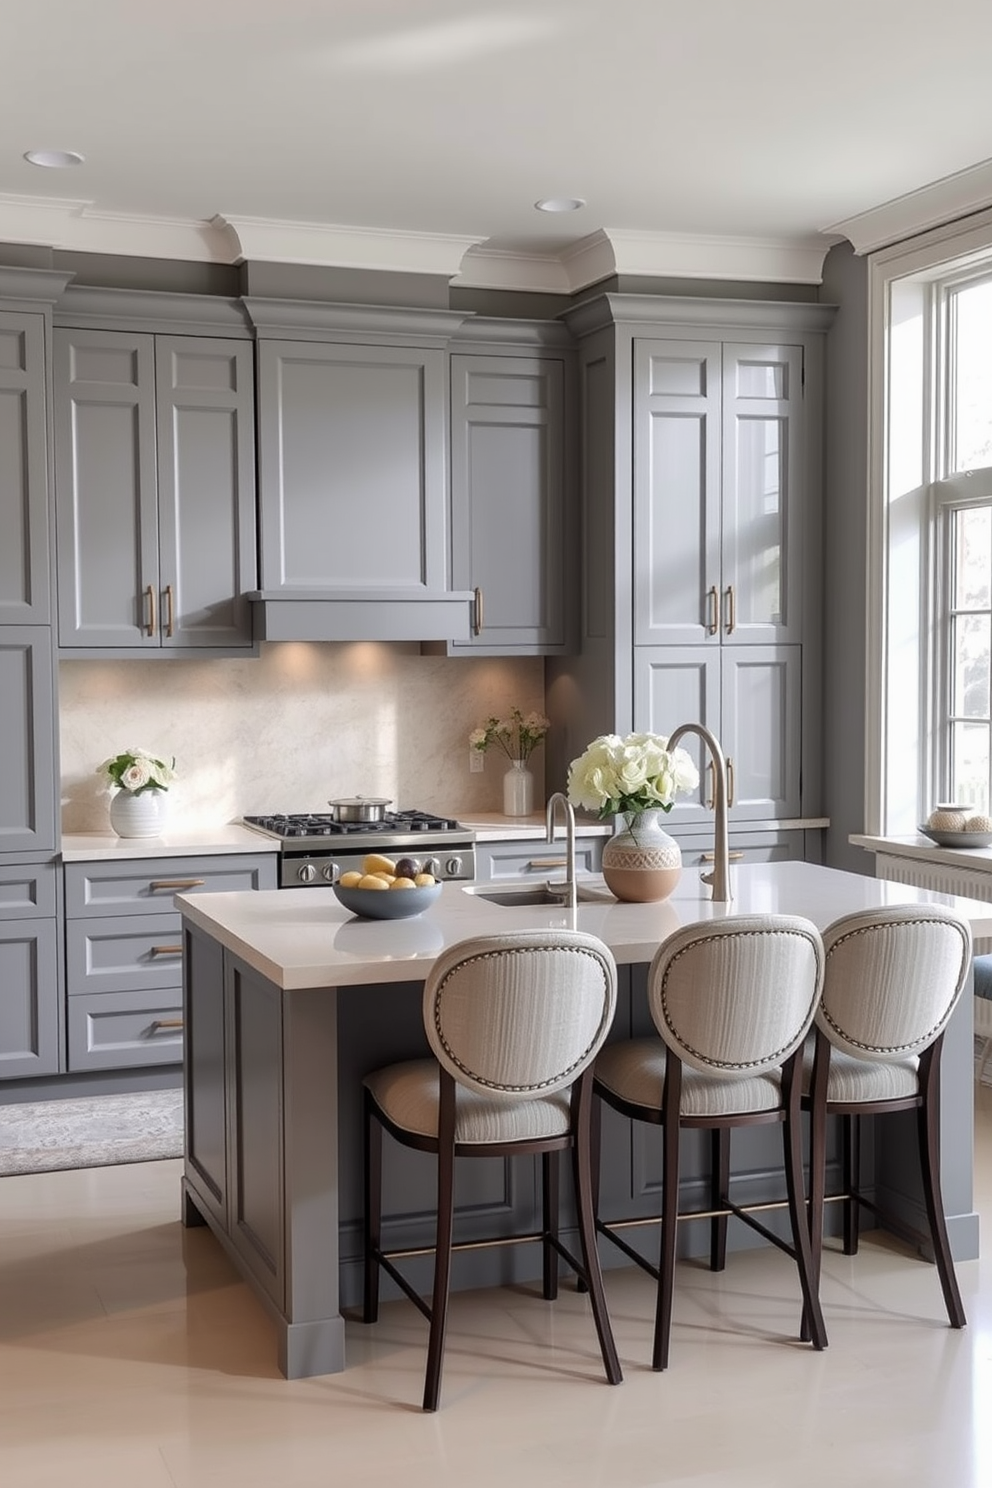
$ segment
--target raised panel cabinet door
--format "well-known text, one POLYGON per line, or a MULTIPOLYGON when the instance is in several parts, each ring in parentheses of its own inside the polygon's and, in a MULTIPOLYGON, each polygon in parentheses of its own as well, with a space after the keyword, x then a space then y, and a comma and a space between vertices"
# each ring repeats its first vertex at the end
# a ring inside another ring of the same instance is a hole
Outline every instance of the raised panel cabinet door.
POLYGON ((730 816, 733 821, 798 817, 801 813, 801 646, 762 647, 722 649, 722 716, 730 782, 730 816))
POLYGON ((566 643, 565 581, 575 582, 575 574, 566 575, 564 407, 565 369, 562 359, 457 354, 451 357, 451 468, 453 588, 480 591, 473 638, 452 644, 450 650, 496 654, 543 654, 563 651, 566 643))
POLYGON ((634 641, 638 645, 719 643, 719 598, 721 587, 721 349, 719 343, 638 340, 633 343, 633 528, 634 641))
POLYGON ((159 601, 162 646, 169 648, 252 646, 252 622, 247 592, 257 589, 254 431, 254 357, 251 343, 208 338, 159 336, 155 343, 158 430, 159 570, 159 601))
POLYGON ((55 767, 55 712, 51 628, 4 626, 0 628, 0 822, 0 854, 11 852, 52 852, 56 847, 58 784, 55 767))
POLYGON ((57 921, 52 920, 0 921, 0 1079, 14 1079, 58 1073, 59 1065, 57 921))
POLYGON ((725 345, 723 351, 723 556, 721 614, 723 641, 735 645, 774 644, 801 641, 801 571, 804 494, 801 490, 804 349, 800 346, 758 345, 725 345))
POLYGON ((315 591, 346 596, 362 590, 409 596, 447 591, 449 562, 446 487, 445 359, 443 349, 270 341, 259 344, 259 418, 261 586, 266 593, 315 591))
POLYGON ((43 316, 29 313, 0 313, 0 624, 46 624, 50 619, 45 354, 43 316))
MULTIPOLYGON (((634 647, 633 679, 634 693, 634 726, 636 730, 653 732, 667 738, 683 723, 701 723, 726 745, 721 735, 721 654, 720 649, 700 646, 634 647)), ((713 822, 713 780, 708 753, 694 735, 682 740, 682 745, 696 762, 700 777, 699 787, 693 794, 679 797, 663 825, 683 826, 713 822)))
POLYGON ((59 633, 61 647, 120 647, 157 650, 160 646, 158 602, 158 519, 156 482, 154 337, 148 334, 58 329, 54 333, 55 460, 59 633))

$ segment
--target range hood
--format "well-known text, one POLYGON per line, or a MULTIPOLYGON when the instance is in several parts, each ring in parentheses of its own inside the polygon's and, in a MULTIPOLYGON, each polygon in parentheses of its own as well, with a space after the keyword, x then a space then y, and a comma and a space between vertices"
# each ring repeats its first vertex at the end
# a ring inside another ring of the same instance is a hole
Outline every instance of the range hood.
POLYGON ((473 591, 442 591, 434 593, 421 589, 401 590, 393 588, 384 590, 371 589, 329 593, 325 591, 259 591, 249 594, 253 611, 253 633, 256 641, 449 641, 470 639, 475 597, 473 591))

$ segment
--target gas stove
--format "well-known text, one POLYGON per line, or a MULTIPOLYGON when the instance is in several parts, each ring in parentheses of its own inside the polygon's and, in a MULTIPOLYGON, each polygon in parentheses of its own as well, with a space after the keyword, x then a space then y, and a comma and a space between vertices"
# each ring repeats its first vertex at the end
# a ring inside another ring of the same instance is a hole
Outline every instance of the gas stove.
POLYGON ((245 826, 280 841, 280 887, 320 886, 335 882, 344 871, 361 866, 361 860, 368 851, 414 857, 422 871, 431 872, 438 879, 471 880, 475 873, 474 833, 456 820, 417 810, 387 812, 378 822, 342 822, 327 814, 304 813, 243 816, 245 826))

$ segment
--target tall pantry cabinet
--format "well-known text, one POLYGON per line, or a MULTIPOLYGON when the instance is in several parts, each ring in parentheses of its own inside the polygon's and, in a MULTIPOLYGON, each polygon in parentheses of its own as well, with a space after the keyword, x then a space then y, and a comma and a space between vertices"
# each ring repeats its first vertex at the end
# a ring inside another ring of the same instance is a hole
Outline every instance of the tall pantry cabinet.
MULTIPOLYGON (((816 815, 819 805, 820 592, 818 555, 821 520, 821 419, 823 344, 833 309, 815 304, 606 294, 578 307, 566 317, 579 345, 583 509, 582 650, 578 657, 548 663, 548 703, 562 742, 555 777, 600 733, 648 730, 667 735, 681 722, 703 722, 721 741, 728 763, 732 843, 750 856, 803 856, 808 845, 795 822, 816 815)), ((701 777, 698 793, 677 803, 668 821, 684 840, 712 833, 712 774, 709 760, 692 739, 701 777)))
POLYGON ((59 971, 57 913, 58 786, 50 566, 48 401, 52 305, 67 284, 66 275, 22 269, 1 269, 0 274, 0 760, 0 1080, 56 1073, 59 1065, 59 971))

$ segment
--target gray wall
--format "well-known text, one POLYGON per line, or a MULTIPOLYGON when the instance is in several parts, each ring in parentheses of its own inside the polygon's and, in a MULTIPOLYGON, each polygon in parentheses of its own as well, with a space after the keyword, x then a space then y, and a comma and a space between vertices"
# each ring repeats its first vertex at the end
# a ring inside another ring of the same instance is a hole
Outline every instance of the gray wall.
POLYGON ((846 243, 830 249, 825 262, 821 299, 839 307, 827 339, 825 430, 823 782, 824 811, 832 823, 825 837, 825 862, 832 867, 870 874, 872 858, 862 849, 848 845, 848 834, 864 831, 866 624, 866 579, 868 451, 868 264, 846 243))

